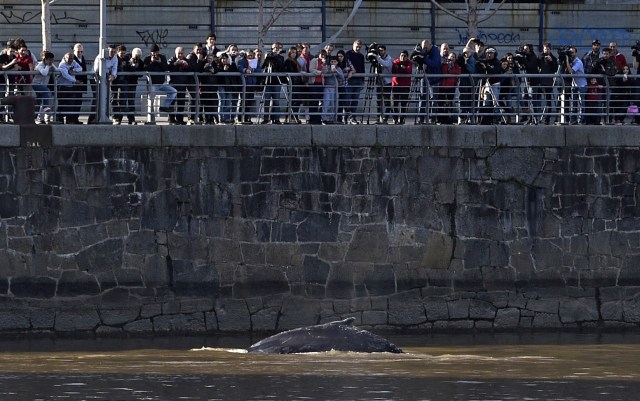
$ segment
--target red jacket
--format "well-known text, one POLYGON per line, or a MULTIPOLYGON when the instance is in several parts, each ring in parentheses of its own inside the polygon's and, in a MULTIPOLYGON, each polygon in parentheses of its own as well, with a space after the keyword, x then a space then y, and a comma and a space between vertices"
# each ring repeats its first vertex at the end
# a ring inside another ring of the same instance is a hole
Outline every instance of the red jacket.
POLYGON ((409 74, 406 76, 392 76, 392 86, 411 86, 412 61, 406 59, 404 66, 399 58, 393 61, 392 66, 392 74, 409 74))
MULTIPOLYGON (((457 63, 453 63, 453 67, 450 67, 450 63, 442 64, 441 70, 442 74, 450 74, 461 75, 461 67, 457 63)), ((440 81, 440 86, 445 87, 453 87, 457 86, 458 77, 442 77, 440 81)))

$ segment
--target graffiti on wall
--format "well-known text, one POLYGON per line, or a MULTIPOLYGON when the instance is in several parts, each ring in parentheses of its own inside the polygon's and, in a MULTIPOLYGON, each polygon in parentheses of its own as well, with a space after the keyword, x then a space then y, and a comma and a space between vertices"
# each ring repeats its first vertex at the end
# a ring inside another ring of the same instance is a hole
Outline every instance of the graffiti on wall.
POLYGON ((135 31, 138 35, 145 44, 147 46, 155 44, 161 48, 165 48, 169 45, 167 45, 168 30, 154 29, 156 30, 135 31))
POLYGON ((600 40, 603 46, 613 41, 617 43, 621 49, 628 46, 635 44, 636 40, 640 40, 640 33, 630 32, 625 29, 580 28, 576 29, 562 28, 557 29, 550 29, 547 31, 549 35, 548 39, 554 46, 571 45, 591 47, 591 42, 596 39, 600 40))
MULTIPOLYGON (((0 13, 0 14, 6 23, 11 24, 22 24, 26 23, 39 21, 41 13, 25 12, 21 14, 10 11, 4 11, 0 13)), ((61 13, 56 13, 52 12, 50 18, 51 22, 55 24, 72 22, 70 23, 83 23, 88 22, 84 19, 76 18, 70 15, 66 11, 61 13)))
MULTIPOLYGON (((511 44, 515 44, 519 45, 521 41, 520 32, 504 31, 493 31, 479 30, 477 38, 486 44, 500 45, 511 44)), ((459 39, 458 44, 465 45, 469 39, 469 35, 468 30, 456 28, 456 31, 459 39)))

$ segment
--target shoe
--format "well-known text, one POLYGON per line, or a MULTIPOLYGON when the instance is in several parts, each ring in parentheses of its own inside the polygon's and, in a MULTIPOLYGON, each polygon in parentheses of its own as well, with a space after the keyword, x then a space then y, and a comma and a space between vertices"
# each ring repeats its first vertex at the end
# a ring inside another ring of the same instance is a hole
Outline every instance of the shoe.
POLYGON ((165 113, 173 112, 171 111, 173 110, 169 107, 159 107, 159 111, 165 113))
POLYGON ((262 124, 267 124, 270 122, 267 120, 263 120, 259 123, 262 124))
POLYGON ((45 123, 45 121, 41 119, 36 119, 35 123, 38 125, 46 124, 45 123))
POLYGON ((196 124, 194 120, 192 119, 188 119, 187 124, 188 125, 194 125, 196 124))
POLYGON ((278 125, 283 124, 278 120, 272 120, 272 124, 278 125))
POLYGON ((118 120, 114 119, 113 121, 112 119, 112 125, 121 125, 121 120, 118 120))
POLYGON ((353 117, 347 122, 351 125, 357 125, 360 123, 353 117))

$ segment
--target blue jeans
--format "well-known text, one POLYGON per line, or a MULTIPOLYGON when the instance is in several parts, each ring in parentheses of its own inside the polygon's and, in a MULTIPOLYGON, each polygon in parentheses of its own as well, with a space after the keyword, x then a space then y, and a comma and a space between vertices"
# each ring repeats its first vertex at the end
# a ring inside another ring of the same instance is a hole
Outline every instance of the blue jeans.
POLYGON ((51 101, 51 93, 46 85, 31 85, 36 95, 37 100, 39 105, 44 108, 45 107, 50 107, 51 101))
POLYGON ((264 104, 264 120, 270 121, 279 120, 280 108, 279 103, 280 99, 281 85, 277 83, 277 85, 265 85, 263 104, 264 104))
POLYGON ((156 93, 159 92, 164 93, 166 96, 161 103, 161 107, 166 108, 170 107, 176 99, 177 94, 177 90, 170 85, 166 84, 156 85, 154 84, 150 86, 149 100, 152 100, 156 93))
POLYGON ((582 87, 572 87, 572 113, 570 121, 572 122, 583 123, 584 121, 584 115, 582 114, 585 110, 585 103, 586 99, 587 87, 586 86, 582 87))
POLYGON ((347 85, 344 89, 344 107, 348 114, 355 114, 357 110, 358 105, 361 91, 364 85, 364 79, 360 78, 353 78, 348 81, 347 85))

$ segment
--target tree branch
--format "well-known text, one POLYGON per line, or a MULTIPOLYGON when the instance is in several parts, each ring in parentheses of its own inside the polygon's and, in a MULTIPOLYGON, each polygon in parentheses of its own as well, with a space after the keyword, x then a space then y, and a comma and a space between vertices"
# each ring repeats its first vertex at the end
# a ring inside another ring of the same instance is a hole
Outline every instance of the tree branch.
POLYGON ((276 8, 274 7, 273 13, 271 15, 269 20, 265 25, 263 29, 263 32, 267 32, 275 23, 284 12, 288 10, 288 8, 294 0, 287 0, 287 1, 282 7, 276 8))
MULTIPOLYGON (((449 15, 463 22, 467 22, 467 19, 463 18, 464 17, 459 16, 446 8, 439 4, 439 2, 435 0, 431 0, 431 4, 432 3, 439 9, 449 15)), ((503 0, 504 3, 505 0, 503 0)))
POLYGON ((503 0, 496 6, 495 10, 491 13, 479 19, 478 22, 479 23, 483 22, 490 18, 497 13, 497 12, 506 1, 507 0, 503 0))

